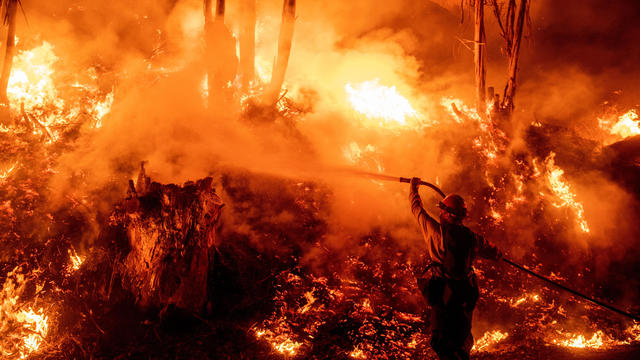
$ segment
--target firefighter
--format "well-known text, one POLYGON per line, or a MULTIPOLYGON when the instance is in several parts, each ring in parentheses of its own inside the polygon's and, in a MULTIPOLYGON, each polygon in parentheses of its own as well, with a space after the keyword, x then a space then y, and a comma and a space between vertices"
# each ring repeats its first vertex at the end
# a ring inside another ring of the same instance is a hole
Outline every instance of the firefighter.
POLYGON ((502 256, 501 252, 492 244, 462 224, 467 212, 463 198, 455 193, 447 196, 437 205, 441 210, 439 223, 424 210, 418 190, 420 178, 412 178, 410 184, 410 192, 411 210, 416 217, 426 243, 431 262, 418 280, 418 284, 430 308, 431 346, 441 360, 457 360, 468 359, 473 343, 471 332, 472 313, 479 297, 477 281, 472 265, 476 256, 490 259, 499 260, 502 256))

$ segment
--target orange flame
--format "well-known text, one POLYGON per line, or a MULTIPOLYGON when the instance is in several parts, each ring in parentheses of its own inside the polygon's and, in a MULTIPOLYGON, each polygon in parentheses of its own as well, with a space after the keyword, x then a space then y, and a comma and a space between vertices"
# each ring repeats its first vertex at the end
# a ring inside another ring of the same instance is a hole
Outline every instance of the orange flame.
POLYGON ((549 187, 552 191, 559 201, 552 204, 556 207, 568 207, 572 209, 576 216, 578 224, 583 232, 589 232, 590 230, 587 222, 584 217, 584 209, 582 203, 576 201, 576 195, 572 192, 569 184, 563 180, 564 171, 555 164, 555 153, 551 152, 545 160, 547 180, 549 187))
POLYGON ((75 249, 69 249, 68 251, 70 258, 71 262, 70 266, 70 270, 75 271, 79 269, 85 260, 85 256, 80 256, 76 253, 75 249))
MULTIPOLYGON (((47 335, 49 327, 48 320, 48 316, 44 314, 43 307, 36 311, 30 306, 27 307, 21 298, 24 292, 27 282, 25 275, 20 272, 21 268, 17 267, 8 273, 0 293, 0 354, 5 358, 14 359, 18 358, 23 359, 38 351, 43 341, 47 335)), ((36 292, 42 291, 43 286, 36 285, 36 292)))
POLYGON ((601 330, 597 330, 590 338, 588 338, 581 334, 576 334, 568 333, 562 334, 563 339, 553 339, 552 342, 557 345, 566 347, 583 349, 587 348, 594 349, 606 348, 615 345, 623 344, 626 342, 619 342, 612 339, 605 334, 601 330))
POLYGON ((484 335, 475 342, 472 349, 474 351, 485 351, 487 350, 496 344, 506 339, 510 335, 506 332, 503 332, 499 330, 491 330, 493 331, 488 331, 483 334, 484 335))
POLYGON ((385 128, 406 127, 408 118, 419 118, 419 113, 415 110, 407 99, 398 93, 395 86, 388 87, 380 84, 378 79, 367 81, 354 85, 348 82, 345 86, 350 104, 355 111, 363 115, 370 120, 377 121, 378 126, 385 128))
POLYGON ((601 128, 609 132, 613 137, 612 141, 605 142, 607 145, 612 142, 621 140, 631 136, 640 135, 640 123, 638 114, 635 109, 632 109, 627 112, 617 117, 617 122, 614 123, 616 117, 598 118, 598 121, 601 128))

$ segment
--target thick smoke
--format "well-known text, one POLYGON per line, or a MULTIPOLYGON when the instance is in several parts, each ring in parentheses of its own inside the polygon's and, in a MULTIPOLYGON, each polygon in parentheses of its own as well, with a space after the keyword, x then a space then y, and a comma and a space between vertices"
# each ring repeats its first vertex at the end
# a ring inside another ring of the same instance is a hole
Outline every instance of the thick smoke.
MULTIPOLYGON (((405 249, 421 250, 421 240, 407 206, 408 185, 374 182, 346 176, 336 169, 350 167, 402 176, 418 176, 441 183, 445 192, 458 192, 467 198, 477 221, 487 207, 477 184, 485 181, 481 170, 465 162, 464 154, 455 146, 474 137, 452 119, 440 104, 441 97, 452 96, 473 104, 473 54, 468 48, 474 26, 468 10, 461 14, 458 1, 429 2, 401 1, 379 4, 368 1, 299 1, 292 53, 286 78, 287 96, 305 110, 292 127, 284 123, 242 118, 240 108, 207 108, 202 92, 205 77, 202 2, 193 0, 134 2, 119 1, 87 3, 76 1, 41 3, 23 1, 29 24, 18 24, 25 37, 50 41, 63 61, 59 66, 69 72, 82 72, 92 66, 97 68, 106 88, 115 88, 115 102, 101 130, 87 132, 60 161, 59 173, 52 185, 60 194, 76 191, 96 191, 116 182, 122 184, 122 195, 128 178, 134 178, 140 161, 148 161, 147 171, 155 181, 179 183, 232 169, 325 184, 332 196, 324 212, 329 229, 328 245, 348 249, 347 238, 356 239, 376 228, 388 229, 405 249), (420 115, 411 129, 387 130, 369 126, 350 108, 344 86, 376 79, 407 97, 420 115), (355 147, 362 150, 355 165, 344 155, 355 147), (83 173, 80 187, 68 180, 83 173)), ((522 154, 529 161, 545 159, 549 151, 528 148, 527 131, 532 121, 569 128, 578 136, 585 136, 584 129, 596 127, 601 104, 616 90, 622 93, 612 98, 623 108, 634 105, 640 52, 633 46, 639 32, 628 19, 639 10, 634 2, 589 1, 589 5, 551 1, 534 1, 531 8, 532 28, 523 46, 516 115, 508 152, 498 161, 501 169, 513 167, 513 154, 522 154)), ((583 169, 571 149, 560 142, 548 146, 558 153, 557 164, 565 169, 593 231, 587 237, 571 231, 560 239, 578 264, 592 251, 603 251, 607 256, 593 264, 597 269, 609 269, 609 261, 623 258, 625 247, 613 239, 632 237, 633 204, 625 192, 598 169, 583 169), (605 215, 618 213, 615 222, 605 215)), ((258 1, 256 59, 258 76, 268 81, 277 46, 281 1, 258 1)), ((531 252, 547 224, 531 224, 525 210, 497 235, 512 231, 517 237, 494 239, 517 258, 531 252)), ((488 19, 488 83, 500 91, 506 79, 506 68, 496 23, 488 19)), ((226 17, 229 28, 237 34, 239 5, 230 0, 226 17)), ((559 211, 541 219, 559 218, 565 224, 571 216, 559 211)), ((437 198, 425 193, 425 204, 431 208, 437 198)))

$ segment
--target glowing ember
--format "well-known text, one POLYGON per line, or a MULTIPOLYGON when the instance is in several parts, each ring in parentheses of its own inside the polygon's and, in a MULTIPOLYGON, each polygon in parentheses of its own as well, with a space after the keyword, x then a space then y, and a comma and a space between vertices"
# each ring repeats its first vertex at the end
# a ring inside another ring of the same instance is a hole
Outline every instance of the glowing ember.
POLYGON ((480 131, 479 135, 473 139, 473 146, 486 158, 488 163, 495 164, 499 154, 505 150, 505 144, 509 142, 505 133, 494 125, 489 116, 482 117, 475 108, 471 108, 465 105, 463 101, 459 99, 450 97, 445 97, 440 100, 440 105, 444 107, 455 121, 459 124, 469 125, 475 123, 480 131))
POLYGON ((8 178, 9 176, 13 171, 16 167, 18 163, 17 162, 12 165, 12 166, 5 170, 0 170, 0 180, 4 180, 8 178))
POLYGON ((634 108, 624 114, 617 117, 617 121, 614 124, 615 118, 598 118, 599 124, 602 129, 607 130, 610 134, 615 136, 614 141, 621 140, 631 136, 640 135, 640 126, 638 114, 634 108))
POLYGON ((537 302, 541 299, 540 298, 538 294, 527 294, 515 300, 512 300, 510 304, 511 307, 517 307, 522 304, 528 301, 533 302, 537 302))
MULTIPOLYGON (((25 275, 21 273, 21 268, 17 267, 7 274, 0 296, 0 352, 4 358, 13 359, 19 358, 24 359, 34 352, 38 351, 42 343, 48 332, 48 318, 44 313, 43 307, 36 311, 31 307, 26 307, 21 298, 25 290, 27 283, 25 279, 25 275)), ((36 292, 42 291, 42 286, 36 286, 36 292)))
POLYGON ((605 341, 609 342, 612 340, 604 334, 600 329, 594 333, 592 337, 588 339, 583 335, 579 334, 580 335, 571 334, 567 336, 566 335, 567 339, 561 340, 553 339, 553 343, 557 345, 574 348, 594 348, 592 349, 603 348, 605 345, 605 341))
POLYGON ((499 330, 489 331, 485 332, 481 338, 475 341, 474 345, 472 349, 474 351, 487 351, 491 347, 507 338, 510 335, 506 332, 503 332, 499 330))
POLYGON ((548 185, 559 201, 553 204, 556 207, 568 207, 572 209, 576 216, 578 224, 583 232, 590 232, 589 227, 584 217, 584 211, 582 203, 576 201, 576 195, 571 191, 571 187, 563 179, 564 172, 562 169, 555 165, 555 153, 551 152, 549 156, 545 159, 546 171, 548 185))
POLYGON ((367 358, 363 351, 361 349, 355 348, 354 350, 350 352, 349 356, 356 359, 365 359, 367 358))
POLYGON ((70 269, 74 271, 79 269, 85 260, 85 256, 79 256, 74 249, 69 249, 68 252, 71 260, 70 269))
POLYGON ((306 301, 307 299, 307 303, 300 311, 300 313, 303 314, 307 312, 312 306, 316 300, 313 295, 313 290, 307 292, 304 294, 306 301))
POLYGON ((640 323, 635 323, 624 331, 629 334, 629 340, 632 341, 640 341, 640 323))
POLYGON ((398 93, 395 86, 390 87, 384 86, 379 84, 379 79, 367 81, 352 86, 350 82, 345 85, 345 89, 348 95, 349 101, 354 110, 364 115, 370 119, 379 120, 379 126, 392 125, 398 125, 403 126, 407 124, 407 118, 416 118, 420 115, 413 108, 407 99, 398 93))
POLYGON ((281 354, 292 356, 296 355, 299 348, 303 345, 301 342, 297 342, 288 337, 276 336, 271 331, 267 330, 256 330, 255 332, 257 339, 264 338, 270 342, 274 350, 275 350, 281 354))

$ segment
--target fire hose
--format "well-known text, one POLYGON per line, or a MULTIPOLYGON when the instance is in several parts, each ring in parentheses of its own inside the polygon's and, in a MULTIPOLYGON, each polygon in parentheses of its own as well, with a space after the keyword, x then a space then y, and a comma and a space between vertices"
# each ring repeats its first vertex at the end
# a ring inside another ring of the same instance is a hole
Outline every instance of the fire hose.
MULTIPOLYGON (((640 316, 635 315, 598 300, 567 287, 557 282, 535 272, 504 257, 501 257, 502 261, 529 275, 537 278, 560 289, 568 292, 599 306, 637 321, 640 321, 640 316)), ((397 181, 405 183, 410 183, 411 179, 409 178, 397 177, 379 174, 364 172, 357 172, 358 175, 385 181, 397 181)), ((419 183, 432 189, 444 198, 445 194, 439 187, 429 182, 422 181, 419 183)))

